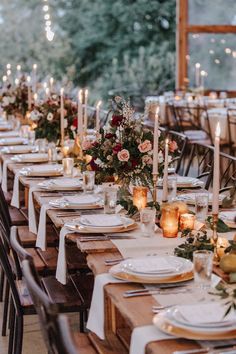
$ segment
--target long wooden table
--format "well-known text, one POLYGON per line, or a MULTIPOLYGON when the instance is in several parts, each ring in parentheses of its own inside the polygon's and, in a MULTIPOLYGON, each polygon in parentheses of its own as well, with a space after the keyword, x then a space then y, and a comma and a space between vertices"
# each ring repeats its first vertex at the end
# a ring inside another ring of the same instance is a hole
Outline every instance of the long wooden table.
MULTIPOLYGON (((123 297, 123 291, 130 289, 140 288, 140 285, 129 283, 124 284, 109 284, 104 287, 105 307, 105 326, 106 340, 105 342, 98 339, 94 333, 88 334, 99 352, 104 354, 111 353, 110 349, 106 351, 106 342, 109 343, 109 348, 113 347, 113 353, 121 354, 128 353, 130 342, 131 333, 134 328, 152 324, 153 313, 152 312, 152 305, 158 304, 151 295, 143 297, 137 297, 129 299, 123 297)), ((80 251, 87 256, 87 264, 95 276, 99 274, 108 272, 109 267, 105 265, 105 259, 111 259, 121 256, 119 252, 111 241, 102 241, 80 242, 77 234, 70 234, 67 238, 76 243, 80 251)), ((176 350, 181 350, 200 347, 196 342, 183 339, 173 339, 149 343, 146 348, 146 354, 169 354, 176 350)), ((43 203, 48 202, 53 196, 58 197, 62 193, 50 193, 46 191, 33 192, 36 210, 39 210, 43 203), (50 197, 44 197, 45 194, 50 194, 50 197)), ((34 185, 40 180, 21 176, 19 179, 21 185, 25 191, 25 205, 28 206, 28 194, 30 186, 34 185)), ((48 219, 53 223, 58 232, 63 225, 64 220, 56 214, 60 211, 52 209, 47 210, 48 219)), ((19 164, 9 164, 9 172, 16 173, 19 168, 19 164)))

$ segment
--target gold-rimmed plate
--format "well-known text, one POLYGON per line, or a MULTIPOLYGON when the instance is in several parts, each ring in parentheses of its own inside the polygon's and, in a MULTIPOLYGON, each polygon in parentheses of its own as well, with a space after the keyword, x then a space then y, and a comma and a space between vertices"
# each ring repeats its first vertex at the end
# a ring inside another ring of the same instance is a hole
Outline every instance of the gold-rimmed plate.
POLYGON ((180 337, 193 340, 218 340, 235 339, 236 335, 236 330, 222 330, 222 332, 216 331, 218 332, 209 332, 207 333, 203 331, 205 330, 193 331, 190 327, 189 329, 181 328, 169 322, 165 315, 165 312, 162 312, 156 315, 155 315, 153 319, 153 324, 158 327, 157 328, 166 333, 177 337, 180 337))
POLYGON ((103 233, 103 234, 110 233, 119 233, 128 232, 136 229, 139 226, 135 222, 129 225, 125 225, 114 227, 91 227, 82 225, 75 221, 73 223, 73 221, 65 224, 64 226, 68 228, 69 230, 83 234, 87 234, 96 233, 100 234, 103 233))

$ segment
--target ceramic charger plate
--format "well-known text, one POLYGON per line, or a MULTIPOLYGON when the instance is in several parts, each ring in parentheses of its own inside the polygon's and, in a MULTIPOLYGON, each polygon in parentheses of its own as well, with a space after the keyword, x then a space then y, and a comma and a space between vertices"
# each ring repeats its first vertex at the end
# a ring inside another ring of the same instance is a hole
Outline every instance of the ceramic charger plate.
MULTIPOLYGON (((185 259, 172 256, 166 256, 165 258, 174 265, 176 259, 182 264, 176 264, 176 271, 168 272, 164 272, 164 271, 154 274, 154 272, 141 273, 141 269, 139 266, 139 272, 135 271, 124 266, 127 263, 127 259, 119 264, 114 266, 110 268, 109 273, 114 277, 119 279, 137 283, 151 284, 170 283, 174 283, 187 281, 193 279, 193 265, 190 261, 185 259)), ((152 257, 145 257, 146 259, 150 259, 150 262, 152 257)), ((144 258, 136 258, 141 261, 144 258)), ((132 264, 132 258, 128 262, 132 264)))
POLYGON ((164 311, 154 316, 153 321, 154 325, 158 327, 162 331, 168 334, 183 338, 194 340, 218 340, 235 339, 236 335, 236 326, 232 327, 210 328, 212 329, 207 331, 205 327, 200 329, 200 328, 193 329, 192 327, 186 327, 179 324, 172 319, 167 315, 168 311, 164 311))
POLYGON ((48 160, 48 154, 46 153, 27 153, 29 154, 17 155, 13 156, 11 159, 12 161, 20 163, 34 163, 47 162, 48 160))
POLYGON ((22 145, 16 145, 14 146, 10 146, 2 148, 1 152, 5 154, 26 154, 36 150, 34 146, 22 145))
POLYGON ((38 184, 39 187, 43 189, 55 191, 69 191, 82 190, 82 181, 78 178, 63 178, 61 179, 56 179, 42 182, 38 184))
POLYGON ((27 176, 40 177, 60 176, 63 175, 63 169, 61 165, 38 165, 40 166, 36 166, 26 167, 20 170, 20 174, 23 175, 27 176))
POLYGON ((131 231, 137 228, 138 228, 137 222, 136 224, 134 220, 124 217, 120 217, 123 223, 122 225, 114 226, 106 226, 108 227, 102 226, 103 227, 95 226, 90 226, 84 225, 80 222, 80 218, 76 219, 75 220, 71 222, 67 222, 64 226, 68 228, 69 230, 83 234, 98 233, 98 234, 103 233, 119 233, 131 231))

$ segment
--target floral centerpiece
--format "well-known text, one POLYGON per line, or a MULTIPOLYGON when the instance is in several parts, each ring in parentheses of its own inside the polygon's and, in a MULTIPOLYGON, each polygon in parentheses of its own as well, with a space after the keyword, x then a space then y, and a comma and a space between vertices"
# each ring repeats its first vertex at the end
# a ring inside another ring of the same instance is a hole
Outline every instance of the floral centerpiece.
MULTIPOLYGON (((60 101, 60 96, 54 94, 44 102, 40 102, 33 106, 33 110, 30 114, 30 120, 36 124, 37 126, 35 130, 36 134, 36 138, 45 138, 51 142, 57 142, 60 138, 60 118, 61 114, 60 101)), ((64 118, 65 138, 69 139, 74 138, 76 134, 77 112, 77 105, 70 98, 65 98, 64 105, 64 118)))
POLYGON ((1 90, 0 101, 1 106, 4 111, 5 111, 7 115, 14 115, 16 111, 17 108, 16 103, 16 99, 14 90, 11 85, 12 84, 8 84, 6 87, 1 90))
MULTIPOLYGON (((90 164, 91 168, 96 171, 100 182, 105 181, 108 176, 113 176, 119 180, 123 184, 129 185, 130 183, 148 186, 150 189, 153 185, 152 171, 153 165, 153 132, 149 129, 144 127, 142 123, 142 119, 135 117, 135 113, 129 102, 120 97, 116 97, 112 100, 111 119, 107 125, 100 129, 100 133, 98 139, 92 143, 85 140, 82 146, 86 153, 92 156, 90 164)), ((163 160, 165 145, 164 138, 160 133, 159 142, 159 175, 162 176, 164 165, 164 158, 163 160)), ((175 141, 169 141, 169 163, 172 159, 177 153, 178 148, 175 141)))

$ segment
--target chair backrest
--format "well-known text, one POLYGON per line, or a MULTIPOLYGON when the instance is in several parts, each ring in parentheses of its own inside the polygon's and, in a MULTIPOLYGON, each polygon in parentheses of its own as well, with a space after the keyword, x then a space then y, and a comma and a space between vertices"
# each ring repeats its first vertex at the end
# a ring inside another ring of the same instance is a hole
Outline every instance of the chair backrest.
POLYGON ((57 321, 58 312, 58 308, 56 304, 51 302, 47 295, 44 291, 41 286, 40 280, 37 273, 32 261, 27 259, 22 261, 22 269, 24 278, 29 292, 36 309, 37 313, 39 317, 41 328, 45 343, 50 354, 67 354, 66 348, 65 348, 61 338, 57 321))
POLYGON ((175 165, 175 169, 176 173, 183 174, 184 170, 183 161, 184 163, 184 156, 186 152, 187 145, 188 139, 184 134, 174 131, 168 131, 168 136, 171 140, 176 142, 178 147, 177 149, 178 153, 178 157, 176 160, 175 165))
POLYGON ((23 315, 21 303, 15 281, 15 277, 11 267, 11 265, 9 261, 8 254, 7 254, 3 240, 4 240, 2 233, 2 229, 0 229, 0 260, 1 266, 3 270, 10 288, 13 302, 15 307, 16 315, 21 316, 23 315))
POLYGON ((220 186, 221 188, 230 187, 235 187, 236 189, 236 157, 221 152, 220 155, 220 186))
POLYGON ((12 224, 10 215, 9 211, 9 207, 6 201, 5 196, 2 189, 1 184, 0 187, 0 217, 2 220, 4 224, 6 229, 10 230, 11 224, 12 224))
POLYGON ((196 143, 191 145, 191 150, 190 152, 188 161, 184 175, 187 176, 195 177, 201 179, 205 184, 205 188, 208 189, 210 185, 212 179, 213 169, 213 161, 214 149, 212 146, 200 144, 201 143, 196 143))
POLYGON ((74 344, 73 335, 71 332, 71 331, 68 318, 66 315, 59 315, 57 321, 58 319, 58 325, 60 336, 65 348, 66 348, 66 352, 63 354, 78 354, 78 350, 74 344))
POLYGON ((228 132, 229 144, 231 149, 235 142, 236 132, 236 108, 228 108, 227 111, 227 118, 228 132))

